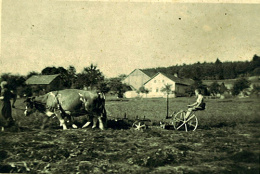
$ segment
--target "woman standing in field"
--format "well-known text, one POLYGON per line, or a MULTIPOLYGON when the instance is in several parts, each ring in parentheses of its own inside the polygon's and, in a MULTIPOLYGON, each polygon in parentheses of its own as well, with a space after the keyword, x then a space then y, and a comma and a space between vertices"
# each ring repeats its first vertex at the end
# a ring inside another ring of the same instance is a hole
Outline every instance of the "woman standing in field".
POLYGON ((10 100, 13 99, 13 102, 12 107, 14 107, 14 104, 16 100, 16 95, 11 92, 8 88, 8 83, 6 81, 2 81, 4 82, 1 82, 1 87, 0 104, 0 125, 3 132, 4 128, 4 127, 8 127, 14 125, 14 121, 12 117, 12 111, 11 104, 10 100))
POLYGON ((185 118, 188 118, 190 114, 192 111, 203 110, 205 109, 205 104, 203 94, 202 96, 201 91, 200 89, 196 89, 195 92, 196 97, 197 95, 197 99, 195 103, 187 106, 189 107, 189 108, 186 114, 185 118))

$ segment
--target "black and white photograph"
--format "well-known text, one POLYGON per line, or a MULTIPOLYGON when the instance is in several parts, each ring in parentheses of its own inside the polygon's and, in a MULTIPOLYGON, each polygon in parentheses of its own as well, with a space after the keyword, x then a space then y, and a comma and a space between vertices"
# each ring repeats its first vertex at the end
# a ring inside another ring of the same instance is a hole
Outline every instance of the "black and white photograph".
POLYGON ((260 0, 75 0, 0 0, 0 47, 0 173, 94 174, 189 174, 214 173, 260 174, 260 0))

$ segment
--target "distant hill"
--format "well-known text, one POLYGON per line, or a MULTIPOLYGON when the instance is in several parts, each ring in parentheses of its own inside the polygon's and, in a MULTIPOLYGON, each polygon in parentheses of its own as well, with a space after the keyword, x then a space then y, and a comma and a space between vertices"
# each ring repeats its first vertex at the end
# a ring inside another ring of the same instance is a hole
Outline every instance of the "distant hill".
POLYGON ((210 63, 206 62, 202 63, 199 62, 194 64, 186 65, 187 64, 165 67, 151 68, 145 69, 141 69, 144 71, 148 74, 156 74, 157 72, 161 72, 167 74, 178 74, 179 77, 186 78, 196 79, 207 80, 213 80, 234 79, 240 77, 259 76, 260 74, 260 58, 258 55, 254 55, 251 61, 247 61, 241 62, 243 61, 231 62, 221 62, 218 58, 214 63, 210 63))

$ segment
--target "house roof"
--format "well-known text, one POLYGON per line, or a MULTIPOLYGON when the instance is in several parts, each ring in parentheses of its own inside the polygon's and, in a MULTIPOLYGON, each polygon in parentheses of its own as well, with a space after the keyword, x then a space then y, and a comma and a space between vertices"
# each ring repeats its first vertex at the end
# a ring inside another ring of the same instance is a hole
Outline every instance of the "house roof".
POLYGON ((142 72, 146 75, 150 77, 150 78, 154 76, 156 73, 152 72, 148 70, 135 69, 125 77, 122 81, 124 80, 131 75, 131 74, 137 70, 141 71, 142 72))
POLYGON ((147 69, 148 70, 141 70, 140 68, 141 71, 147 75, 147 76, 152 77, 158 73, 159 72, 155 72, 147 69))
POLYGON ((180 78, 173 75, 160 73, 172 80, 179 84, 190 85, 192 85, 194 82, 192 79, 180 78))
POLYGON ((192 85, 194 81, 191 79, 186 79, 177 77, 173 75, 161 73, 162 72, 159 72, 157 73, 146 82, 145 83, 144 85, 154 78, 158 75, 161 74, 168 78, 176 83, 189 86, 190 85, 192 85))
POLYGON ((29 85, 46 85, 50 84, 53 80, 59 76, 59 74, 54 74, 56 75, 35 75, 26 80, 26 82, 25 83, 29 85))
POLYGON ((123 81, 131 75, 134 71, 138 70, 139 69, 135 69, 124 78, 121 80, 123 81))

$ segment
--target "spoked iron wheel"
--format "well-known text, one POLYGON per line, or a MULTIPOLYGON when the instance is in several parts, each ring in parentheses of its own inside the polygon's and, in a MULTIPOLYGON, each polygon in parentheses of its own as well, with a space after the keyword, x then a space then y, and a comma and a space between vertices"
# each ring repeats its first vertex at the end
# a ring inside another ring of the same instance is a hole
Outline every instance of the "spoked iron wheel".
POLYGON ((147 126, 141 121, 135 121, 132 126, 135 130, 142 130, 147 128, 147 126))
POLYGON ((177 130, 185 130, 186 132, 191 131, 195 131, 198 125, 198 120, 195 114, 191 114, 188 118, 185 118, 186 113, 187 112, 183 111, 178 113, 174 116, 173 122, 174 128, 177 130))

